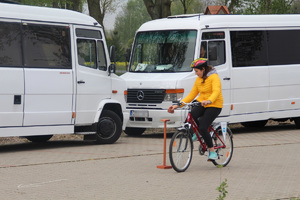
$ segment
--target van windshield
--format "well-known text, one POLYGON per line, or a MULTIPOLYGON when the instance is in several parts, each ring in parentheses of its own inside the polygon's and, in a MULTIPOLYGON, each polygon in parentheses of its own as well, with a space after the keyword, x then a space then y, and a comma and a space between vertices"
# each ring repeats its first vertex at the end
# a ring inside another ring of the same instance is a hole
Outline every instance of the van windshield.
POLYGON ((182 72, 191 71, 190 65, 193 60, 195 49, 195 45, 197 32, 194 30, 172 30, 170 31, 163 31, 143 32, 139 32, 136 36, 135 43, 133 48, 133 52, 131 60, 129 67, 129 71, 134 72, 144 72, 149 73, 154 72, 182 72))

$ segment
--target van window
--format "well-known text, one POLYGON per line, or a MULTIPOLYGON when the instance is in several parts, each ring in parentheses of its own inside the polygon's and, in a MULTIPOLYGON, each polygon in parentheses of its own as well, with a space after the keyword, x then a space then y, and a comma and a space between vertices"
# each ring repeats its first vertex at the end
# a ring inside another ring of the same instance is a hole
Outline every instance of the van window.
POLYGON ((71 64, 70 41, 70 34, 69 27, 56 26, 29 24, 23 23, 23 31, 24 65, 26 67, 53 68, 63 68, 68 69, 72 68, 71 64))
POLYGON ((14 23, 0 22, 0 66, 22 66, 22 62, 21 43, 21 27, 19 23, 14 23))
POLYGON ((78 37, 91 38, 98 39, 102 39, 102 37, 101 32, 97 30, 93 30, 81 29, 77 28, 76 31, 76 36, 78 37))
POLYGON ((96 69, 97 68, 96 53, 96 42, 93 40, 81 39, 77 39, 77 46, 78 58, 78 62, 80 65, 96 69))
POLYGON ((204 32, 202 35, 202 40, 206 40, 219 39, 225 39, 225 33, 223 32, 204 32))
POLYGON ((300 30, 273 30, 271 31, 267 31, 268 39, 268 51, 269 65, 294 64, 300 64, 300 58, 299 54, 300 50, 300 30))
POLYGON ((258 66, 265 65, 267 65, 267 42, 266 35, 264 31, 232 31, 230 32, 231 40, 232 62, 233 67, 258 66))
POLYGON ((193 60, 194 55, 196 38, 197 32, 194 30, 170 30, 166 31, 158 31, 140 32, 136 35, 131 62, 129 68, 130 71, 135 72, 157 73, 158 72, 178 72, 191 71, 190 65, 193 60))
POLYGON ((265 31, 231 31, 231 39, 232 59, 233 67, 257 66, 270 65, 300 64, 300 58, 299 54, 300 50, 300 30, 269 30, 265 31))
POLYGON ((95 69, 99 69, 105 71, 107 70, 107 66, 106 63, 107 63, 105 54, 104 45, 102 40, 98 40, 102 38, 100 31, 84 29, 76 29, 76 36, 78 37, 77 42, 77 50, 78 64, 87 67, 95 69))
POLYGON ((200 57, 203 58, 207 58, 210 65, 215 66, 217 66, 225 63, 226 62, 225 45, 225 41, 219 39, 225 39, 225 33, 223 32, 204 32, 202 35, 202 40, 200 50, 200 57))
POLYGON ((98 41, 97 43, 98 49, 98 68, 101 70, 107 71, 105 70, 107 70, 106 59, 104 47, 104 45, 102 41, 98 41))

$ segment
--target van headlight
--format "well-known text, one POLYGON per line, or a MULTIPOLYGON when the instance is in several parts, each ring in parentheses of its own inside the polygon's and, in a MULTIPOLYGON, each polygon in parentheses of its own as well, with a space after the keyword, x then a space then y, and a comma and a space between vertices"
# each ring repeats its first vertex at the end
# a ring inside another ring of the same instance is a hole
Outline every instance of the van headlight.
POLYGON ((165 101, 176 101, 182 98, 183 97, 184 89, 168 89, 166 90, 166 94, 164 100, 165 101))

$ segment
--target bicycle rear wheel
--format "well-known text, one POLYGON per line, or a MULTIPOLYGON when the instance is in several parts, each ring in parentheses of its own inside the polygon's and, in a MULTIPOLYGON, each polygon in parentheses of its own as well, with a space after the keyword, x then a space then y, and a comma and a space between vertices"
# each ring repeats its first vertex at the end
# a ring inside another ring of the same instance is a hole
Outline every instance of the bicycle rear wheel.
POLYGON ((180 130, 174 134, 171 139, 169 149, 169 156, 170 162, 174 170, 178 172, 183 172, 188 168, 190 164, 192 159, 193 149, 193 144, 191 135, 185 130, 180 130))
POLYGON ((211 137, 213 138, 214 146, 216 146, 217 148, 215 150, 218 155, 218 159, 212 161, 214 165, 222 167, 225 167, 230 161, 232 157, 233 151, 233 143, 232 134, 231 130, 227 127, 227 131, 223 134, 221 127, 216 130, 217 135, 218 133, 219 139, 215 134, 211 137), (226 147, 218 148, 218 147, 223 146, 224 146, 222 142, 223 141, 226 147), (222 141, 219 140, 221 139, 222 141))

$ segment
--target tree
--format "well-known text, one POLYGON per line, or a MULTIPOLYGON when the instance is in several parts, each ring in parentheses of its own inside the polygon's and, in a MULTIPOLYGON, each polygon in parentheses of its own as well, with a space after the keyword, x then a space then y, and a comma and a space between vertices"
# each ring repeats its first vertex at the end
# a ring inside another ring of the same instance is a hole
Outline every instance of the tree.
POLYGON ((72 0, 66 1, 64 4, 63 1, 59 0, 53 0, 53 3, 52 4, 54 8, 62 8, 63 4, 65 5, 65 8, 72 10, 78 11, 81 12, 82 10, 82 0, 72 0))
POLYGON ((171 0, 143 0, 149 14, 152 20, 156 19, 165 18, 171 15, 171 0))
POLYGON ((295 0, 291 6, 291 12, 295 14, 299 14, 300 12, 300 1, 298 0, 296 2, 295 0))
POLYGON ((82 10, 82 6, 83 0, 18 0, 21 4, 30 5, 41 6, 59 8, 63 8, 77 11, 81 12, 82 10))
POLYGON ((105 15, 107 12, 111 12, 115 11, 116 6, 117 8, 117 2, 118 4, 119 0, 87 0, 88 4, 88 8, 90 16, 91 16, 97 20, 103 27, 104 28, 103 20, 104 20, 105 15))
POLYGON ((292 5, 294 2, 294 0, 251 0, 248 4, 247 8, 245 10, 245 14, 288 14, 292 12, 292 5))
POLYGON ((204 5, 201 1, 197 0, 173 0, 171 6, 171 11, 172 15, 188 14, 197 13, 202 13, 204 12, 206 7, 204 7, 204 5))
POLYGON ((183 14, 187 14, 188 6, 194 1, 192 0, 180 0, 181 3, 183 7, 183 14))
POLYGON ((241 5, 241 1, 243 0, 225 0, 225 4, 223 4, 228 6, 228 9, 231 14, 235 14, 236 12, 236 8, 240 7, 241 5))
POLYGON ((114 46, 121 45, 120 47, 116 48, 118 50, 116 51, 121 50, 119 59, 124 62, 125 58, 123 55, 125 55, 126 48, 130 48, 134 38, 136 30, 145 22, 151 20, 150 16, 146 14, 147 12, 146 8, 142 0, 129 0, 125 7, 123 9, 117 17, 115 23, 114 31, 113 32, 113 36, 111 32, 112 38, 113 39, 118 39, 117 44, 113 41, 114 46))

